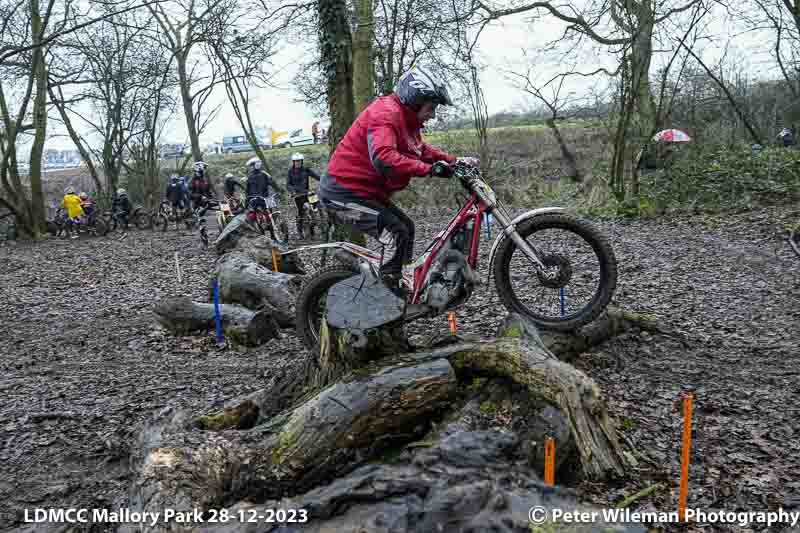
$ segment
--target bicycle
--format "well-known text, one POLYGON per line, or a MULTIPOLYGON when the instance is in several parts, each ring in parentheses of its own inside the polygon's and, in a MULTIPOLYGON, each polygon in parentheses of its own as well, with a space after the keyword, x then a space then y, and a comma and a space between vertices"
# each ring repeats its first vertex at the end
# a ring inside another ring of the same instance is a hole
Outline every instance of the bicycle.
POLYGON ((247 221, 256 227, 254 228, 263 235, 268 235, 275 241, 279 240, 276 236, 276 229, 278 229, 284 238, 283 242, 288 243, 289 239, 289 234, 288 225, 277 209, 277 194, 272 194, 267 198, 260 196, 254 196, 250 198, 247 213, 247 221))
POLYGON ((67 217, 65 209, 61 208, 57 210, 54 221, 57 227, 55 235, 62 239, 67 239, 72 233, 77 237, 81 234, 87 234, 94 237, 107 235, 108 230, 105 221, 101 218, 95 212, 88 216, 83 216, 76 219, 71 219, 67 217))
MULTIPOLYGON (((454 166, 454 176, 469 195, 455 217, 435 236, 421 256, 403 270, 401 282, 407 290, 405 322, 438 315, 468 302, 477 283, 478 247, 484 214, 491 215, 500 227, 489 254, 488 269, 493 275, 500 301, 509 311, 525 315, 541 328, 559 331, 574 330, 592 321, 607 307, 615 291, 617 280, 617 264, 613 249, 604 235, 591 224, 557 207, 534 209, 512 218, 501 204, 492 188, 483 180, 480 169, 462 163, 454 166), (529 297, 534 282, 544 291, 540 297, 529 297), (583 259, 591 263, 588 268, 581 268, 583 259), (562 236, 550 234, 559 230, 566 233, 562 236)), ((296 303, 297 335, 312 350, 319 341, 319 328, 325 312, 325 301, 328 290, 336 284, 360 273, 378 280, 383 254, 348 242, 335 242, 302 247, 282 253, 286 255, 306 250, 335 249, 345 260, 324 268, 308 279, 296 303)), ((359 213, 344 211, 332 216, 344 220, 359 213)))
POLYGON ((109 233, 117 231, 122 226, 123 232, 127 232, 130 225, 132 224, 139 229, 144 230, 151 226, 151 218, 142 205, 136 205, 127 218, 121 217, 116 213, 111 210, 104 210, 103 217, 109 233))

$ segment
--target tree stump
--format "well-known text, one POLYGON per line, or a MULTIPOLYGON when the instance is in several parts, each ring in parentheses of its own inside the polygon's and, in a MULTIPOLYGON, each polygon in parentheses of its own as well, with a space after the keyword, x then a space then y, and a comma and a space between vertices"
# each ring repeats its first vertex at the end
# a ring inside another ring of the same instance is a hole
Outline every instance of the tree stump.
POLYGON ((300 286, 300 279, 290 274, 277 273, 260 265, 252 260, 250 256, 237 250, 225 254, 216 261, 210 286, 210 294, 213 294, 213 280, 218 279, 220 302, 238 304, 251 309, 258 309, 265 307, 282 327, 293 327, 295 322, 295 311, 294 306, 300 286))
POLYGON ((395 296, 379 281, 360 274, 339 282, 330 289, 326 297, 326 313, 320 328, 320 350, 316 367, 307 378, 314 388, 323 387, 352 370, 363 366, 367 362, 381 357, 403 353, 410 349, 404 327, 405 303, 395 296))
MULTIPOLYGON (((259 345, 279 335, 279 329, 269 310, 265 309, 254 311, 241 306, 228 304, 220 304, 220 312, 223 330, 227 336, 235 341, 248 345, 259 345)), ((154 311, 160 324, 176 334, 187 334, 197 331, 210 331, 216 328, 215 308, 213 304, 193 302, 190 298, 167 298, 156 304, 154 311)))

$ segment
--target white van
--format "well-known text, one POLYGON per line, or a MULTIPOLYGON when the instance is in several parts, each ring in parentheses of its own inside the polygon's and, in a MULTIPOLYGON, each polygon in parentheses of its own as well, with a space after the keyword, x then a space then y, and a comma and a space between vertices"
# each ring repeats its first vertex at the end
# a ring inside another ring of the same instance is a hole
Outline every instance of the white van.
POLYGON ((276 141, 275 146, 283 148, 298 146, 309 145, 314 145, 314 139, 310 129, 298 129, 291 132, 287 135, 280 136, 276 141))

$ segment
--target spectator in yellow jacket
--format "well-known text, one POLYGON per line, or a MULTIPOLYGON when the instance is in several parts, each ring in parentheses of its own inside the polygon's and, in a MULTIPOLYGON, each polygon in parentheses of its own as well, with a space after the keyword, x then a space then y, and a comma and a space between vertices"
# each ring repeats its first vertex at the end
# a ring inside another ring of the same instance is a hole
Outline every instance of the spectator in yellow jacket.
POLYGON ((61 207, 66 208, 68 217, 72 219, 85 215, 82 206, 82 202, 79 196, 75 194, 75 188, 69 187, 65 189, 65 195, 62 200, 61 207))

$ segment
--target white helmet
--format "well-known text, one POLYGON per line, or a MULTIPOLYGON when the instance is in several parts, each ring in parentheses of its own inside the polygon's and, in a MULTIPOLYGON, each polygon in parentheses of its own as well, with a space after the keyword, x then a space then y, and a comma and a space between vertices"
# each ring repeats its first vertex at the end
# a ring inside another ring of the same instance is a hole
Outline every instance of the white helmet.
POLYGON ((120 187, 117 191, 117 194, 120 196, 125 196, 127 193, 125 189, 121 188, 120 187))
POLYGON ((65 187, 64 192, 67 195, 76 193, 75 192, 75 188, 70 186, 66 188, 65 187))
POLYGON ((257 157, 253 157, 247 161, 246 165, 248 168, 251 167, 255 168, 257 170, 261 170, 262 166, 262 164, 261 160, 257 157))
POLYGON ((305 159, 304 158, 303 154, 299 153, 295 153, 291 156, 291 160, 294 161, 302 161, 305 159))
POLYGON ((199 161, 194 164, 194 170, 198 171, 196 170, 204 171, 207 166, 207 164, 206 163, 202 161, 199 161))
POLYGON ((234 177, 232 173, 227 173, 225 176, 226 179, 231 178, 233 178, 234 177))

